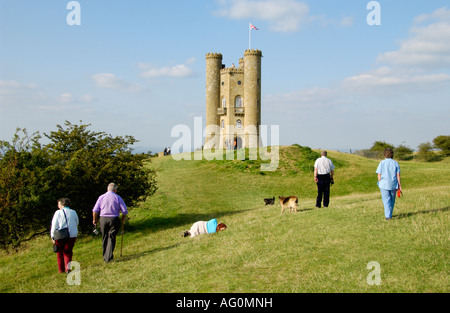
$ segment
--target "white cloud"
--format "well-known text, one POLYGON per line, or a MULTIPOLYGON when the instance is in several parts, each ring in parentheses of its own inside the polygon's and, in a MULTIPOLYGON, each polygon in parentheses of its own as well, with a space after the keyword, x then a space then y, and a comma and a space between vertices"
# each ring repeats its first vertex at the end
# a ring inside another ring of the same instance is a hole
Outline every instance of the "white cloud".
POLYGON ((342 85, 347 91, 359 93, 383 94, 385 95, 389 93, 391 95, 398 92, 414 92, 424 90, 428 90, 440 87, 440 83, 450 83, 450 75, 444 73, 434 74, 426 74, 416 75, 412 74, 408 71, 394 70, 388 67, 380 67, 380 68, 349 77, 344 79, 342 85))
POLYGON ((72 94, 70 93, 65 93, 63 94, 58 97, 58 101, 62 103, 69 103, 74 101, 74 98, 72 94))
POLYGON ((264 103, 270 103, 267 110, 274 110, 278 111, 279 109, 292 111, 293 110, 302 110, 303 112, 306 110, 314 110, 334 105, 339 101, 339 93, 338 89, 326 88, 307 88, 286 93, 281 94, 267 95, 264 99, 264 103))
POLYGON ((416 18, 415 22, 410 31, 411 35, 408 39, 402 41, 399 50, 387 52, 380 55, 376 61, 392 65, 420 69, 440 69, 450 67, 450 10, 442 7, 431 14, 425 14, 416 18))
POLYGON ((450 65, 450 11, 442 7, 431 14, 425 14, 416 18, 410 30, 411 37, 403 41, 398 50, 384 53, 378 57, 377 62, 384 62, 388 64, 344 78, 333 87, 325 88, 315 88, 303 89, 283 94, 271 95, 266 96, 265 100, 284 111, 290 110, 295 108, 312 110, 316 108, 337 106, 343 103, 355 101, 360 96, 375 98, 380 98, 417 95, 423 93, 429 94, 448 89, 450 85, 450 74, 447 69, 450 65))
POLYGON ((38 87, 37 85, 33 83, 25 84, 20 83, 14 80, 9 80, 11 81, 0 81, 0 97, 3 96, 13 96, 19 94, 34 94, 38 92, 38 87))
POLYGON ((346 16, 342 18, 339 24, 340 26, 347 27, 353 26, 354 22, 354 18, 351 16, 346 16))
MULTIPOLYGON (((68 91, 57 96, 48 94, 42 87, 34 83, 22 83, 14 80, 4 81, 0 81, 0 108, 1 116, 23 116, 27 119, 37 118, 38 114, 59 113, 73 115, 82 113, 83 114, 91 112, 91 109, 84 104, 98 100, 91 95, 87 94, 80 96, 74 95, 68 91), (22 113, 27 111, 28 115, 22 113)), ((5 124, 12 123, 13 120, 1 120, 5 124)))
POLYGON ((100 73, 92 76, 92 79, 98 88, 102 88, 120 90, 130 92, 137 92, 142 90, 143 88, 142 86, 136 83, 129 82, 119 77, 118 77, 111 73, 100 73))
MULTIPOLYGON (((167 77, 176 78, 186 78, 195 76, 195 72, 189 67, 183 64, 176 65, 171 67, 164 67, 158 68, 152 67, 147 64, 142 63, 138 65, 142 71, 141 76, 147 78, 167 77)), ((186 62, 191 65, 196 59, 190 59, 186 62)))
POLYGON ((96 101, 97 99, 91 95, 87 94, 84 95, 80 97, 73 96, 71 93, 65 93, 63 94, 62 94, 55 100, 59 103, 65 104, 74 103, 88 103, 96 101))
POLYGON ((227 17, 233 19, 256 19, 269 22, 270 29, 281 32, 290 32, 299 30, 301 25, 306 22, 310 21, 309 14, 309 8, 305 3, 293 0, 265 0, 261 1, 243 0, 225 0, 218 3, 223 7, 215 12, 217 15, 227 17))
MULTIPOLYGON (((381 99, 392 101, 397 97, 432 96, 450 89, 450 74, 447 70, 450 66, 450 10, 443 8, 427 15, 422 15, 415 19, 410 31, 412 36, 402 42, 398 50, 384 53, 378 57, 377 62, 384 62, 388 64, 344 78, 334 86, 327 88, 315 88, 303 89, 282 94, 265 96, 265 101, 282 112, 286 112, 298 109, 309 111, 320 110, 324 107, 337 110, 343 104, 357 104, 364 98, 363 103, 367 103, 369 99, 381 99)), ((412 101, 418 105, 421 103, 412 101)))
POLYGON ((23 106, 36 101, 42 101, 50 99, 39 87, 37 84, 32 83, 24 84, 14 80, 4 81, 0 81, 0 107, 17 106, 23 106))

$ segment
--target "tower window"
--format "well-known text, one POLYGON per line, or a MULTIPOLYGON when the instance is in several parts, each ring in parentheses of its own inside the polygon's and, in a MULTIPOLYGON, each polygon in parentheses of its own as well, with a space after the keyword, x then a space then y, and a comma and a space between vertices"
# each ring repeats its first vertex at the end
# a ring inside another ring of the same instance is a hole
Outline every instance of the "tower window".
POLYGON ((240 85, 243 83, 240 81, 238 81, 237 84, 240 85))
POLYGON ((226 98, 223 98, 222 101, 222 107, 225 108, 226 108, 226 98))
POLYGON ((242 129, 242 122, 239 118, 237 121, 236 119, 236 128, 238 129, 242 129))
POLYGON ((224 120, 221 120, 221 129, 224 129, 225 127, 225 125, 224 120))
POLYGON ((237 96, 235 100, 235 107, 240 108, 238 107, 243 107, 243 103, 242 98, 241 96, 237 96))

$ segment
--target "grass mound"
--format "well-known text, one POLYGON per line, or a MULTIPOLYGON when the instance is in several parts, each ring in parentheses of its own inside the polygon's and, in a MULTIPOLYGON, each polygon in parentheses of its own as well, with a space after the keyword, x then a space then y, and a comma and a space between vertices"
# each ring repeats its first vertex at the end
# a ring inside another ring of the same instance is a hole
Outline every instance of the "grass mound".
POLYGON ((316 188, 311 170, 303 166, 314 159, 306 148, 296 146, 280 147, 280 166, 276 172, 261 175, 249 160, 238 161, 246 165, 245 169, 240 168, 237 161, 175 161, 171 156, 154 158, 150 166, 157 170, 158 191, 141 206, 130 209, 130 220, 124 234, 123 257, 119 256, 120 242, 116 248, 115 261, 106 265, 102 261, 101 238, 86 234, 78 238, 74 250, 74 261, 79 262, 81 269, 81 285, 71 286, 67 284, 66 277, 57 273, 56 258, 53 253, 49 236, 35 237, 17 252, 0 252, 0 292, 253 292, 449 292, 448 261, 450 257, 450 204, 448 194, 449 187, 450 163, 447 159, 438 163, 408 161, 400 162, 404 197, 397 200, 392 221, 388 222, 384 220, 381 198, 376 185, 376 169, 378 161, 329 150, 329 155, 338 165, 329 208, 315 209, 316 188), (225 232, 191 238, 182 238, 180 234, 198 220, 205 220, 215 218, 229 226, 225 232), (263 198, 292 194, 299 196, 299 212, 280 214, 280 205, 264 206, 263 198), (381 285, 368 284, 367 279, 372 271, 366 267, 376 261, 381 270, 381 285))

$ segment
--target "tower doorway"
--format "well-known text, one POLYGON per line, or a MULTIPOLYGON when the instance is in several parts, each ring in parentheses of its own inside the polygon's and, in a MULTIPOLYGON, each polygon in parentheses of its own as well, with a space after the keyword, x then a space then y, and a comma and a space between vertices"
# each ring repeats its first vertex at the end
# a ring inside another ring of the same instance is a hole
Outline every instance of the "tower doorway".
POLYGON ((234 139, 234 150, 239 149, 241 149, 243 146, 242 142, 242 138, 238 136, 237 135, 234 139))

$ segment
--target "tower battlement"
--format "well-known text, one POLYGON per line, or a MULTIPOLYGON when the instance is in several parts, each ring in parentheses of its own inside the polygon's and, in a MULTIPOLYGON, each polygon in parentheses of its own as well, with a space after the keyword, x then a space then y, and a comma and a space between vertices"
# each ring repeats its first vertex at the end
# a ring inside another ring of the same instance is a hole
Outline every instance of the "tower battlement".
POLYGON ((206 59, 212 58, 217 59, 222 59, 222 57, 223 57, 221 53, 207 53, 206 55, 206 59))
POLYGON ((229 73, 238 74, 242 74, 244 73, 244 69, 242 68, 238 68, 231 66, 233 67, 223 68, 222 68, 220 72, 221 72, 221 74, 229 73))
POLYGON ((249 55, 261 56, 262 58, 262 51, 257 49, 248 49, 244 52, 244 56, 249 55))

